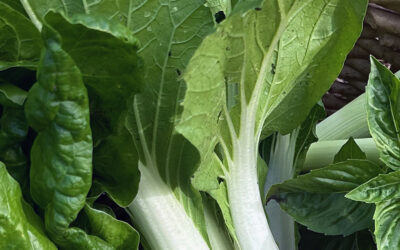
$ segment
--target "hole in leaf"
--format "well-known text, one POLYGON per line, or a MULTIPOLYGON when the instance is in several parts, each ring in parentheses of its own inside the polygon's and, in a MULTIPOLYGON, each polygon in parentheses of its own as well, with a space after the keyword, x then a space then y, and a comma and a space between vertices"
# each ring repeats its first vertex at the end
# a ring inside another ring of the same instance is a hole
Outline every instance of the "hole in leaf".
POLYGON ((215 13, 215 21, 218 23, 222 22, 226 17, 223 11, 218 11, 220 12, 215 13))

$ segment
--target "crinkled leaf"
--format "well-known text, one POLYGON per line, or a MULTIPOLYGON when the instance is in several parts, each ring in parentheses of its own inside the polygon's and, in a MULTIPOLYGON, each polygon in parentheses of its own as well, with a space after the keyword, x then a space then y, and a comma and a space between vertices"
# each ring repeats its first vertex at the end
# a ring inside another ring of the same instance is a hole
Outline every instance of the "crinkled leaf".
POLYGON ((41 48, 41 41, 39 32, 29 19, 20 12, 12 8, 13 7, 4 2, 0 2, 0 32, 2 35, 0 38, 0 71, 12 67, 16 67, 20 66, 25 67, 36 67, 39 60, 41 48))
POLYGON ((379 250, 385 250, 400 249, 400 199, 391 199, 386 201, 382 202, 376 204, 376 210, 374 215, 375 225, 375 236, 377 244, 379 250))
POLYGON ((51 238, 59 246, 64 248, 93 249, 99 248, 106 249, 111 248, 108 244, 97 237, 88 235, 82 230, 78 228, 70 227, 70 223, 76 218, 80 210, 84 207, 86 196, 91 186, 92 170, 92 140, 89 119, 89 108, 87 91, 83 83, 81 73, 71 58, 61 47, 61 38, 54 30, 46 26, 42 30, 46 48, 42 56, 38 70, 38 82, 30 89, 25 106, 26 115, 29 123, 38 133, 31 150, 31 158, 30 183, 32 198, 45 212, 45 227, 51 238))
POLYGON ((44 249, 57 249, 55 245, 49 240, 44 232, 44 228, 42 223, 31 207, 23 200, 20 188, 18 184, 7 172, 5 165, 0 162, 0 248, 3 249, 39 250, 44 249))
POLYGON ((93 132, 94 150, 93 155, 94 173, 96 177, 93 182, 97 189, 105 191, 121 206, 126 206, 130 204, 137 192, 139 180, 139 175, 137 165, 138 158, 133 141, 128 132, 124 127, 125 114, 127 109, 127 100, 133 93, 137 92, 142 82, 141 78, 142 62, 137 55, 137 41, 128 29, 122 25, 102 18, 78 15, 67 18, 59 14, 50 13, 45 17, 46 22, 54 27, 63 39, 62 48, 73 58, 82 74, 83 80, 88 89, 91 114, 91 125, 93 132))
POLYGON ((380 159, 389 167, 395 170, 398 170, 400 165, 400 139, 398 131, 400 131, 399 123, 400 121, 400 103, 398 100, 400 93, 400 80, 388 69, 372 56, 371 59, 371 71, 366 89, 367 103, 367 117, 370 133, 374 139, 377 147, 380 153, 380 159))
POLYGON ((346 143, 342 146, 339 152, 335 155, 334 159, 334 163, 345 161, 349 159, 366 159, 366 155, 359 147, 352 137, 350 137, 346 143))
POLYGON ((359 186, 348 193, 346 197, 353 200, 365 202, 370 203, 375 203, 382 202, 387 200, 400 198, 400 171, 392 172, 391 173, 378 175, 378 176, 359 186))

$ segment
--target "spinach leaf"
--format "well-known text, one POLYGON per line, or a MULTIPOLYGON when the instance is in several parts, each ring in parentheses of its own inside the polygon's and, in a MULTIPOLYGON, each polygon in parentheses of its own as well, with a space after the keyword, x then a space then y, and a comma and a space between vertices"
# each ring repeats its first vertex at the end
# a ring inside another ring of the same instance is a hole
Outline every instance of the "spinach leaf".
POLYGON ((55 245, 48 239, 44 231, 44 227, 39 217, 34 212, 32 208, 23 200, 21 191, 18 184, 8 173, 4 164, 0 162, 0 249, 16 249, 27 250, 33 249, 37 250, 46 249, 57 249, 55 245))
POLYGON ((98 248, 105 249, 111 248, 107 243, 96 237, 88 235, 79 228, 68 227, 85 205, 86 196, 91 186, 92 170, 92 140, 89 119, 89 108, 87 92, 82 80, 81 73, 71 58, 61 47, 61 37, 50 27, 44 26, 42 32, 45 48, 38 69, 38 82, 30 89, 25 106, 26 115, 29 123, 38 133, 31 151, 30 185, 32 198, 45 211, 45 227, 51 238, 57 245, 63 248, 94 249, 98 248))

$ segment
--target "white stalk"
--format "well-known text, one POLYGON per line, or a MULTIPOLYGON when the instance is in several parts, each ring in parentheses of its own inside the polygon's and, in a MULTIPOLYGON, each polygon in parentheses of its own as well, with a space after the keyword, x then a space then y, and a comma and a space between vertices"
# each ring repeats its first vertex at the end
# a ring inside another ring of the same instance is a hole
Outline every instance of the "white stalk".
POLYGON ((139 186, 139 191, 133 202, 127 208, 133 219, 134 223, 138 226, 140 231, 143 235, 152 249, 175 250, 186 250, 188 249, 205 250, 209 249, 208 245, 196 227, 191 219, 186 213, 184 209, 169 186, 164 183, 157 171, 147 167, 139 162, 139 169, 141 173, 141 178, 139 186))
POLYGON ((261 197, 258 184, 257 167, 257 142, 254 133, 254 123, 248 120, 244 119, 242 123, 240 136, 234 144, 234 152, 232 165, 228 166, 230 175, 227 179, 228 195, 230 208, 236 233, 241 249, 248 250, 259 250, 257 249, 273 250, 278 249, 269 227, 261 197))
POLYGON ((364 138, 369 137, 369 130, 367 122, 366 107, 366 97, 364 93, 357 98, 321 122, 316 126, 316 133, 319 141, 328 140, 333 140, 346 139, 350 137, 359 138, 364 138))
MULTIPOLYGON (((270 159, 268 166, 268 173, 266 182, 264 188, 264 193, 266 194, 272 185, 283 182, 294 177, 296 173, 294 163, 296 142, 299 130, 295 129, 291 134, 283 135, 278 134, 275 138, 275 142, 272 147, 270 159)), ((265 208, 268 215, 269 221, 274 238, 281 249, 288 250, 296 250, 296 238, 295 223, 292 217, 282 210, 279 205, 275 200, 270 200, 265 208)))

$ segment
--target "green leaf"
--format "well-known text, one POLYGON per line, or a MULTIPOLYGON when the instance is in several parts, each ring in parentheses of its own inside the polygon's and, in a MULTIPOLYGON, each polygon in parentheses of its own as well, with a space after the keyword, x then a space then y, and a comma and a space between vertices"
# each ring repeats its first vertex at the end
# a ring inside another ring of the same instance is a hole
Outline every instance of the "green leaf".
POLYGON ((45 18, 46 22, 56 29, 62 39, 62 47, 72 58, 81 72, 83 80, 88 89, 90 104, 94 149, 93 155, 94 173, 96 177, 94 181, 95 188, 108 193, 112 199, 122 206, 126 206, 130 204, 137 192, 139 180, 139 176, 137 164, 138 158, 132 138, 124 127, 128 98, 140 89, 142 82, 141 73, 142 69, 142 61, 137 57, 138 42, 127 28, 122 25, 99 17, 74 15, 74 17, 64 17, 60 14, 50 13, 45 18))
POLYGON ((346 161, 330 165, 326 167, 314 170, 307 174, 301 175, 293 179, 288 180, 281 184, 277 184, 272 186, 267 196, 268 198, 278 193, 293 193, 302 192, 321 193, 342 192, 346 192, 355 188, 381 173, 383 173, 379 166, 366 160, 348 160, 346 161))
POLYGON ((103 211, 95 209, 90 206, 86 204, 83 211, 80 215, 81 218, 79 218, 81 224, 83 228, 92 235, 95 235, 107 242, 117 250, 132 249, 138 249, 139 243, 139 234, 130 225, 125 222, 115 219, 114 217, 103 211))
POLYGON ((397 172, 393 172, 386 174, 381 174, 365 183, 359 186, 348 193, 346 197, 353 200, 365 202, 370 203, 375 203, 382 202, 387 200, 400 198, 400 171, 395 171, 397 172))
MULTIPOLYGON (((204 6, 204 2, 196 0, 184 1, 173 1, 161 6, 158 1, 151 0, 143 3, 140 7, 127 14, 121 11, 121 15, 128 16, 126 24, 134 33, 142 45, 139 54, 144 60, 145 68, 143 73, 145 85, 141 94, 135 96, 131 104, 131 108, 128 118, 127 125, 134 138, 140 153, 140 161, 156 175, 160 175, 161 179, 174 193, 175 197, 183 208, 203 237, 208 242, 200 193, 192 187, 190 180, 199 164, 199 156, 196 150, 183 136, 176 132, 175 127, 179 122, 179 117, 182 111, 181 103, 185 92, 185 85, 180 77, 185 70, 187 63, 202 40, 213 28, 213 17, 209 9, 204 6)), ((151 236, 144 234, 148 241, 151 236)))
POLYGON ((375 236, 377 244, 379 250, 383 250, 400 249, 400 221, 400 199, 391 199, 386 201, 382 202, 376 204, 376 210, 374 215, 375 225, 375 236))
POLYGON ((371 71, 366 89, 367 103, 367 119, 370 132, 375 141, 377 147, 380 152, 380 157, 381 161, 394 170, 399 170, 400 162, 400 140, 398 132, 400 129, 399 125, 400 119, 400 112, 399 108, 400 103, 398 100, 400 94, 399 90, 400 86, 400 80, 388 69, 372 56, 371 59, 371 71))
POLYGON ((279 203, 282 209, 294 218, 297 222, 306 226, 313 231, 323 233, 327 235, 348 235, 355 232, 373 226, 372 218, 374 211, 374 205, 357 202, 346 199, 342 193, 327 193, 323 194, 319 193, 300 192, 298 193, 280 193, 274 197, 279 203))
POLYGON ((25 199, 30 202, 31 201, 29 187, 29 173, 28 158, 22 150, 22 143, 26 138, 28 134, 28 123, 25 117, 24 111, 22 107, 13 108, 9 107, 4 107, 0 119, 0 161, 6 164, 7 170, 14 179, 18 181, 25 199))
MULTIPOLYGON (((236 225, 253 225, 241 232, 253 232, 253 240, 262 234, 268 235, 268 225, 266 221, 261 197, 253 184, 257 182, 257 151, 260 138, 276 131, 286 134, 298 126, 306 117, 311 109, 329 87, 340 71, 346 55, 351 49, 360 32, 367 1, 304 1, 282 0, 280 1, 265 1, 261 7, 244 12, 248 7, 237 5, 231 15, 218 26, 216 31, 205 39, 192 58, 183 76, 187 86, 183 113, 177 130, 188 139, 200 152, 202 160, 207 159, 214 151, 215 144, 209 143, 217 141, 224 150, 224 160, 229 197, 230 209, 240 211, 257 210, 257 213, 232 215, 236 225), (263 224, 262 229, 252 223, 263 224), (253 208, 243 209, 244 204, 253 208), (238 190, 247 190, 246 195, 238 190), (243 179, 250 180, 247 185, 243 179)), ((243 240, 250 244, 264 240, 247 241, 248 237, 243 236, 243 240)), ((251 246, 241 242, 242 248, 251 248, 251 246)), ((257 7, 254 1, 247 6, 257 7)))
POLYGON ((38 70, 38 82, 30 89, 25 106, 26 115, 29 123, 38 133, 31 150, 31 165, 30 174, 32 199, 45 211, 45 227, 52 240, 59 246, 64 248, 93 249, 99 248, 106 249, 110 248, 109 244, 94 236, 90 236, 78 228, 69 227, 71 222, 76 218, 80 210, 84 207, 86 196, 91 186, 92 170, 92 140, 89 119, 89 108, 87 92, 82 80, 81 73, 71 58, 61 47, 61 39, 54 30, 45 25, 42 32, 46 48, 42 56, 38 70))
POLYGON ((312 109, 309 114, 305 121, 301 124, 296 141, 295 153, 295 157, 294 162, 297 172, 301 171, 302 166, 303 167, 307 152, 309 148, 312 143, 318 141, 316 134, 316 124, 326 116, 325 111, 321 103, 317 103, 312 109))
POLYGON ((0 39, 0 70, 4 70, 11 67, 36 67, 39 60, 41 48, 42 46, 39 32, 29 19, 20 12, 3 2, 0 2, 0 33, 3 34, 0 39))
POLYGON ((57 249, 53 243, 49 240, 44 232, 43 224, 30 206, 24 201, 18 184, 7 172, 5 165, 0 162, 0 249, 19 249, 23 250, 40 249, 57 249))
POLYGON ((334 159, 334 163, 345 161, 349 159, 366 159, 366 155, 359 147, 352 137, 350 137, 346 143, 342 146, 339 152, 335 155, 334 159))
POLYGON ((330 235, 348 235, 356 231, 369 227, 372 222, 372 216, 374 209, 373 205, 366 204, 349 200, 344 197, 344 193, 367 181, 382 172, 378 166, 366 160, 347 160, 347 161, 334 164, 327 167, 315 170, 305 175, 301 175, 296 178, 288 180, 280 184, 273 185, 268 194, 268 198, 276 200, 282 208, 298 222, 306 226, 314 231, 330 235))
POLYGON ((13 85, 9 84, 0 83, 0 105, 11 107, 20 107, 23 105, 26 98, 27 92, 13 85))

